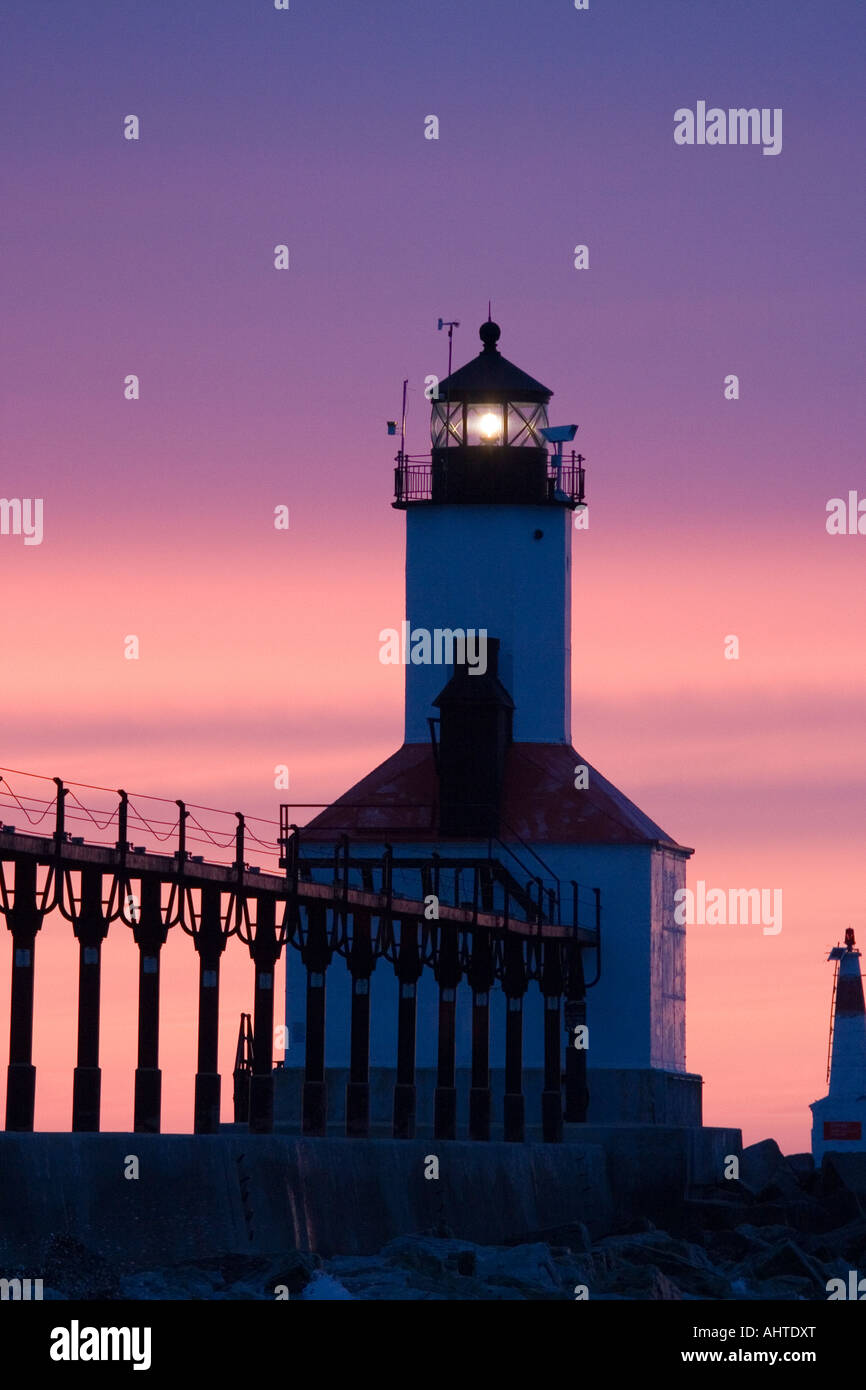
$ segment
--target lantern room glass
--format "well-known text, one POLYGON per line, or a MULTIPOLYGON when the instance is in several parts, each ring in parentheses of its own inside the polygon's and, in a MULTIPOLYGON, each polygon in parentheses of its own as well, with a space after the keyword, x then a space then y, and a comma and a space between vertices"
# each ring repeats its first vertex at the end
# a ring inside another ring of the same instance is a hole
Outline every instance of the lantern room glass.
POLYGON ((538 402, 521 403, 508 403, 508 428, 507 443, 513 447, 547 447, 541 431, 549 425, 546 407, 538 402))
POLYGON ((545 441, 541 432, 548 424, 546 405, 536 402, 470 402, 465 405, 461 402, 447 402, 441 400, 432 402, 431 433, 433 447, 437 449, 458 445, 481 446, 506 444, 511 447, 546 448, 545 441))
POLYGON ((434 401, 431 422, 431 434, 433 447, 437 449, 463 444, 463 406, 461 402, 446 403, 444 400, 434 401))

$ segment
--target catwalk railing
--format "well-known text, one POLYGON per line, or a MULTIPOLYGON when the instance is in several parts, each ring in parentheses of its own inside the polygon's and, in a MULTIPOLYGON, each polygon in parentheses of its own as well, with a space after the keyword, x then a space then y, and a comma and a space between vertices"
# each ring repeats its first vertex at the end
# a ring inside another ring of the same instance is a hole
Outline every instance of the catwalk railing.
MULTIPOLYGON (((394 487, 395 501, 398 505, 435 500, 436 482, 444 492, 447 488, 445 464, 440 462, 438 471, 431 455, 397 454, 394 472, 394 487)), ((583 505, 585 497, 585 458, 572 450, 565 459, 558 459, 554 454, 547 457, 544 500, 550 502, 567 500, 576 505, 583 505)), ((445 500, 444 495, 437 500, 445 500)))
POLYGON ((328 854, 314 854, 315 830, 289 826, 285 807, 280 825, 236 815, 228 839, 204 820, 209 809, 178 801, 175 820, 145 817, 140 798, 118 791, 116 807, 94 811, 58 778, 53 798, 18 795, 5 771, 0 783, 0 811, 12 804, 31 826, 53 818, 51 835, 0 823, 0 909, 11 934, 13 955, 6 1129, 28 1132, 34 1125, 36 1070, 32 1063, 36 939, 48 914, 59 913, 71 926, 79 945, 77 1055, 73 1075, 72 1130, 97 1131, 100 1125, 101 1072, 99 1061, 101 951, 111 925, 129 930, 138 948, 138 1047, 133 1110, 135 1131, 160 1131, 162 1074, 159 1065, 160 954, 171 929, 189 935, 199 958, 198 1051, 193 1119, 197 1133, 215 1133, 220 1125, 221 1077, 218 1069, 220 961, 232 936, 248 949, 254 971, 248 1121, 251 1132, 271 1132, 274 1121, 274 974, 284 946, 298 951, 306 971, 306 1046, 301 1105, 303 1133, 324 1136, 327 1126, 325 1063, 326 979, 335 959, 342 958, 351 977, 350 1063, 345 1125, 347 1136, 362 1137, 370 1131, 370 979, 378 960, 390 964, 399 982, 393 1134, 411 1139, 415 1126, 416 986, 423 972, 431 971, 438 986, 438 1057, 434 1129, 437 1139, 457 1137, 455 989, 465 978, 472 992, 472 1087, 469 1100, 469 1135, 489 1139, 491 1121, 489 992, 499 980, 506 998, 504 1132, 508 1140, 524 1139, 523 1000, 530 980, 537 981, 545 1002, 542 1128, 545 1141, 561 1140, 563 1123, 587 1118, 586 1050, 567 1045, 563 1072, 563 1032, 571 1042, 586 1016, 583 950, 599 951, 600 893, 573 885, 553 903, 548 887, 521 887, 496 855, 407 857, 341 837, 328 854), (172 851, 159 853, 129 841, 131 828, 176 841, 172 851), (230 862, 209 862, 188 848, 203 837, 215 850, 231 850, 230 862), (87 841, 67 827, 87 820, 104 841, 87 841), (277 861, 273 869, 248 862, 250 852, 277 861))

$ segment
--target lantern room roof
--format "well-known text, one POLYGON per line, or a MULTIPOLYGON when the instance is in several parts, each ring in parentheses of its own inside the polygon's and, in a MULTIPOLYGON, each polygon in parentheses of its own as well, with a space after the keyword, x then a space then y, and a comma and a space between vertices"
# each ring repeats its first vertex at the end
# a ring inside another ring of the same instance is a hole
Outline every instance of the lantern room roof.
POLYGON ((501 330, 493 321, 486 321, 479 330, 483 345, 479 355, 438 383, 439 399, 485 401, 532 401, 547 402, 553 394, 551 390, 503 357, 496 346, 501 330))
MULTIPOLYGON (((513 743, 508 747, 501 810, 501 839, 506 842, 520 838, 527 843, 653 846, 688 855, 693 851, 678 844, 627 797, 589 765, 588 787, 577 791, 574 787, 575 765, 586 761, 567 744, 513 743)), ((346 832, 351 838, 420 842, 440 840, 437 822, 438 781, 431 744, 406 744, 303 828, 305 837, 313 838, 316 831, 324 842, 346 832)))

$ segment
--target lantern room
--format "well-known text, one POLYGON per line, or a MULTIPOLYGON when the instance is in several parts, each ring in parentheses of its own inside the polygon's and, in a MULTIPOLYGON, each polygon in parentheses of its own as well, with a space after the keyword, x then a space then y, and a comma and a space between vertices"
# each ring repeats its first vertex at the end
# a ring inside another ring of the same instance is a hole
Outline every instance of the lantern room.
POLYGON ((548 452, 545 431, 548 427, 547 407, 553 392, 502 356, 497 346, 502 330, 489 319, 479 330, 482 348, 476 357, 439 382, 437 397, 432 401, 431 430, 432 449, 428 462, 402 454, 398 458, 395 505, 403 507, 417 503, 524 504, 551 503, 573 507, 582 499, 583 478, 579 460, 564 474, 561 453, 554 462, 548 452))
POLYGON ((500 326, 488 320, 479 330, 483 348, 478 357, 440 383, 438 399, 433 402, 431 433, 434 451, 454 447, 485 447, 505 445, 514 448, 544 449, 545 445, 541 431, 547 426, 547 405, 552 392, 501 356, 496 345, 500 336, 500 326))

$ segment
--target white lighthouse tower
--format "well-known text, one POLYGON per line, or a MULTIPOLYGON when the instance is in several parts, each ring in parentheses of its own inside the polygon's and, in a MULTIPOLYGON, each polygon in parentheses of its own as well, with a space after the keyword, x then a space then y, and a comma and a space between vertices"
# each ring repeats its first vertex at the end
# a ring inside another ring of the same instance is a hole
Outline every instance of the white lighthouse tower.
POLYGON ((861 953, 855 946, 854 930, 850 928, 845 932, 845 946, 832 949, 828 959, 837 962, 838 969, 834 999, 829 1094, 810 1106, 813 1115, 812 1152, 816 1163, 820 1164, 824 1153, 830 1151, 866 1151, 866 1019, 860 962, 861 953))
MULTIPOLYGON (((551 391, 502 357, 497 349, 500 327, 491 321, 481 325, 482 352, 439 385, 439 399, 433 403, 431 465, 405 463, 396 505, 406 510, 406 611, 412 628, 433 632, 455 626, 479 628, 500 641, 499 676, 515 703, 513 737, 517 742, 562 745, 570 742, 571 588, 570 577, 573 513, 580 490, 580 464, 573 465, 566 477, 550 478, 544 435, 551 391)), ((444 681, 441 666, 409 663, 406 669, 405 743, 429 743, 428 721, 444 681)))
MULTIPOLYGON (((406 856, 497 854, 559 893, 598 890, 602 907, 600 962, 587 953, 590 1121, 677 1124, 701 1124, 701 1078, 685 1071, 685 928, 675 922, 675 892, 684 885, 688 849, 680 846, 572 747, 572 545, 579 540, 584 477, 581 457, 547 452, 547 439, 566 432, 548 430, 549 389, 500 355, 500 327, 489 321, 480 328, 481 352, 440 383, 431 418, 432 450, 425 458, 398 455, 394 506, 406 516, 406 617, 399 647, 405 663, 405 732, 402 746, 304 829, 304 852, 326 854, 341 833, 379 853, 387 842, 406 856)), ((347 984, 344 1000, 330 995, 327 1049, 330 1118, 339 1122, 345 1079, 350 1003, 347 984)), ((372 1072, 392 1058, 396 980, 383 969, 371 979, 372 1072)), ((433 1077, 436 1043, 436 983, 421 979, 418 991, 419 1107, 424 1069, 433 1077)), ((301 964, 289 954, 286 1067, 304 1065, 301 964)), ((527 1105, 532 1107, 532 1067, 536 1067, 540 1093, 543 996, 535 983, 526 998, 527 1105)), ((463 983, 458 990, 458 1066, 469 1066, 471 993, 463 983)), ((490 1004, 493 1051, 504 1024, 505 999, 497 987, 490 1004)), ((576 674, 594 657, 580 646, 578 623, 576 674)), ((578 743, 591 741, 592 728, 579 724, 578 743)))

